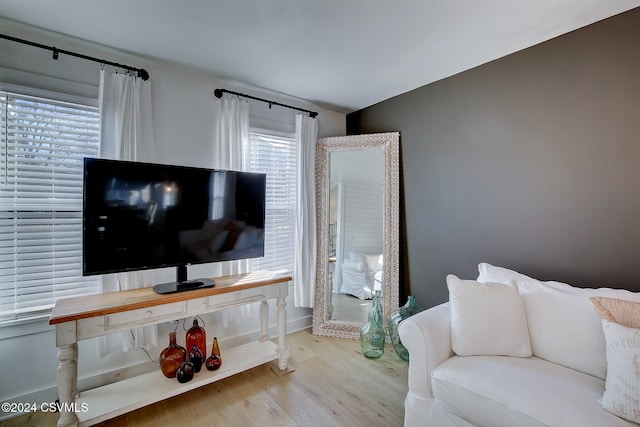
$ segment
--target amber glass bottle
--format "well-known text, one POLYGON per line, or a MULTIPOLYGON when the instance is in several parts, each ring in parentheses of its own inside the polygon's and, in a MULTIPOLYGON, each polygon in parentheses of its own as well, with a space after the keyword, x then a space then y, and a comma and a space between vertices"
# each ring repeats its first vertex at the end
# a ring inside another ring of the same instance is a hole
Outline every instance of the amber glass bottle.
POLYGON ((169 335, 170 344, 161 353, 159 358, 161 369, 164 375, 169 378, 174 378, 178 369, 186 359, 186 349, 176 344, 176 332, 171 332, 169 335))
POLYGON ((193 326, 187 331, 186 336, 186 349, 190 352, 194 344, 197 345, 203 358, 207 355, 206 340, 206 330, 198 325, 198 321, 195 317, 193 321, 193 326))
POLYGON ((205 365, 208 370, 216 370, 220 368, 222 361, 220 354, 220 350, 218 344, 217 337, 214 337, 211 356, 206 359, 205 365))

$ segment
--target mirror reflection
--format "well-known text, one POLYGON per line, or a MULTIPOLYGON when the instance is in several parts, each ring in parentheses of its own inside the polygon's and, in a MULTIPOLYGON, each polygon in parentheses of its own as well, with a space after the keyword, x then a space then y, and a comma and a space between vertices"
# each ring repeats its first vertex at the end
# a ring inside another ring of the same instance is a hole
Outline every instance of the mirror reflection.
POLYGON ((392 311, 398 307, 399 273, 399 133, 394 132, 318 139, 316 146, 316 185, 318 229, 316 292, 313 316, 313 334, 358 339, 360 327, 367 321, 373 292, 379 288, 382 293, 383 317, 388 318, 392 311))
POLYGON ((330 156, 330 181, 328 239, 328 281, 327 292, 330 292, 329 320, 362 323, 366 322, 370 308, 373 290, 383 290, 384 206, 384 150, 380 148, 361 148, 352 150, 332 152, 330 156))

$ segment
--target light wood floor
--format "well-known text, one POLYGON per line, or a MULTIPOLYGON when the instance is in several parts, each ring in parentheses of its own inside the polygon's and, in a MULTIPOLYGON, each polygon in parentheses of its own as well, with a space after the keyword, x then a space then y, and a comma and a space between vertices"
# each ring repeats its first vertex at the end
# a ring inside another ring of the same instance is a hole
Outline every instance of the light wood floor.
MULTIPOLYGON (((383 357, 376 360, 367 359, 361 355, 359 341, 315 336, 308 329, 287 336, 290 353, 290 366, 295 371, 279 376, 273 372, 269 363, 226 379, 146 407, 113 419, 99 425, 107 426, 232 426, 403 426, 403 401, 407 391, 407 379, 408 363, 399 359, 391 345, 387 344, 383 357)), ((44 414, 39 412, 15 418, 1 423, 0 427, 29 426, 55 426, 58 414, 44 414)))

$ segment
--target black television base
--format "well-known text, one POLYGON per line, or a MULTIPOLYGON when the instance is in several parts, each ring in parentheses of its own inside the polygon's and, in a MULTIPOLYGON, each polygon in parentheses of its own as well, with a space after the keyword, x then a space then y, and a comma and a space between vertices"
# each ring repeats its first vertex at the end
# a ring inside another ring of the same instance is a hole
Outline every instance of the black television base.
POLYGON ((197 289, 207 288, 215 286, 215 281, 211 279, 194 279, 177 282, 173 282, 158 284, 153 286, 153 290, 157 293, 162 294, 166 294, 185 291, 197 289))

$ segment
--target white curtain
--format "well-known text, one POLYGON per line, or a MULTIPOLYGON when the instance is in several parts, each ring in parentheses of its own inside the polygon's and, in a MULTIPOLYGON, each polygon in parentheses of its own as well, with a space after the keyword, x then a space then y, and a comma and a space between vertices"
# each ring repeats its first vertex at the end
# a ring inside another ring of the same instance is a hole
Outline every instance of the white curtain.
POLYGON ((316 211, 315 188, 315 148, 318 130, 316 119, 302 115, 296 115, 296 135, 297 157, 296 161, 297 205, 297 214, 295 244, 294 279, 294 303, 296 307, 314 307, 315 293, 316 263, 316 211))
POLYGON ((214 137, 214 162, 213 166, 216 168, 232 170, 242 170, 243 166, 243 146, 249 141, 249 103, 237 97, 226 95, 217 100, 218 111, 214 137))
MULTIPOLYGON (((226 94, 221 98, 216 100, 217 111, 214 134, 214 151, 213 168, 233 170, 243 170, 243 148, 249 140, 249 103, 236 96, 226 94)), ((256 317, 258 313, 256 304, 250 304, 222 312, 223 322, 223 327, 227 327, 231 319, 235 319, 235 324, 240 324, 247 319, 256 317)), ((214 264, 214 276, 222 276, 246 273, 250 271, 251 265, 249 260, 233 260, 214 264)))
MULTIPOLYGON (((103 69, 100 76, 101 148, 101 157, 106 158, 135 161, 152 161, 153 131, 151 93, 151 83, 128 74, 111 72, 103 69)), ((141 347, 146 348, 158 345, 157 327, 153 325, 135 329, 123 334, 116 334, 103 337, 98 353, 103 356, 120 348, 126 351, 141 347)), ((149 270, 129 273, 118 273, 115 277, 111 275, 103 277, 103 291, 124 290, 153 286, 149 270)))

